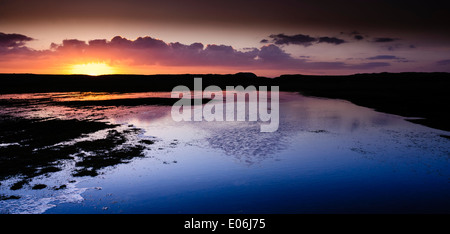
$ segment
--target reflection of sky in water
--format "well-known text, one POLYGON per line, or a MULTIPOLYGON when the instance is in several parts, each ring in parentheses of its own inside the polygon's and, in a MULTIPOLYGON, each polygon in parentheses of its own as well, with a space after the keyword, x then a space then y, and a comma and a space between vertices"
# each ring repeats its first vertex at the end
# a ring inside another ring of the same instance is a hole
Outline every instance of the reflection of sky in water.
POLYGON ((446 133, 411 123, 400 117, 376 112, 370 109, 357 106, 345 101, 305 97, 294 93, 280 93, 280 123, 278 131, 271 133, 261 133, 258 122, 174 122, 170 115, 170 106, 150 106, 98 108, 93 117, 91 109, 77 109, 49 106, 44 109, 26 110, 19 115, 54 116, 72 118, 96 118, 115 123, 131 125, 145 130, 144 136, 153 136, 158 139, 153 150, 147 151, 147 156, 109 169, 104 175, 83 180, 76 185, 80 188, 92 188, 99 187, 103 189, 89 189, 81 195, 86 199, 80 203, 65 203, 48 210, 48 213, 203 213, 271 213, 415 212, 448 212, 450 207, 448 199, 450 189, 448 185, 449 171, 450 142, 438 135, 446 133))

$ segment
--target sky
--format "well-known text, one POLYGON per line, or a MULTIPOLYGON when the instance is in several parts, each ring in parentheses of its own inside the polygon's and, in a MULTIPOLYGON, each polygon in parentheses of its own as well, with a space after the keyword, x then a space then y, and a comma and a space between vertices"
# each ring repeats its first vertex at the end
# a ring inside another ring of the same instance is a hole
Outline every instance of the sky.
POLYGON ((208 73, 229 74, 239 72, 252 72, 261 76, 274 77, 284 74, 342 75, 360 73, 393 72, 450 72, 450 31, 447 24, 450 20, 449 4, 442 1, 406 1, 386 0, 344 1, 322 0, 311 1, 291 0, 238 0, 220 1, 194 0, 176 1, 172 0, 158 1, 131 0, 127 1, 85 0, 70 1, 66 0, 55 1, 51 0, 30 1, 18 0, 0 0, 0 73, 72 74, 77 73, 96 75, 113 73, 132 74, 183 74, 188 73, 203 74, 208 73))

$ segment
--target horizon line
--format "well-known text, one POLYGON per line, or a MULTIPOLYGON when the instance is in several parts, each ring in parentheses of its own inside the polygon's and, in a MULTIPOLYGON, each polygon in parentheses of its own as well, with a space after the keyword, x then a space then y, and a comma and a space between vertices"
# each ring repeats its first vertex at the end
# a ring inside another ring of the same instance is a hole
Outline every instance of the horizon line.
POLYGON ((319 76, 323 77, 329 76, 329 77, 333 76, 338 76, 342 77, 346 76, 363 75, 386 74, 431 74, 435 73, 444 74, 450 74, 450 72, 381 72, 355 73, 343 75, 341 74, 325 74, 321 75, 315 74, 310 74, 292 73, 282 74, 274 77, 260 76, 252 72, 223 73, 171 73, 149 74, 131 74, 123 73, 101 74, 97 75, 81 74, 71 74, 67 73, 63 74, 53 73, 55 74, 41 73, 1 73, 0 71, 0 75, 36 75, 43 76, 41 75, 58 76, 87 76, 91 77, 112 76, 174 76, 181 75, 179 76, 189 75, 224 75, 222 76, 231 75, 236 75, 243 74, 241 75, 249 74, 253 75, 259 78, 277 78, 283 76, 319 76))

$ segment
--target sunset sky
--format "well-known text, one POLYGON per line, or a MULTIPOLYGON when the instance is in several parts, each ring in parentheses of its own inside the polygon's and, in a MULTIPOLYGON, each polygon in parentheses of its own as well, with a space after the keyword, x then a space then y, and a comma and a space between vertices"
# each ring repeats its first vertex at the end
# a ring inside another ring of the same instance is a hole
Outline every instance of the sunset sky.
POLYGON ((114 73, 137 74, 223 73, 252 72, 258 75, 272 77, 284 74, 342 74, 415 71, 420 72, 450 72, 450 31, 447 24, 450 20, 448 3, 433 1, 339 1, 327 0, 305 1, 282 0, 272 1, 259 0, 221 1, 194 0, 176 1, 171 0, 159 1, 132 0, 128 1, 85 0, 69 1, 64 0, 52 1, 0 0, 0 73, 22 73, 61 74, 82 73, 91 75, 114 73))

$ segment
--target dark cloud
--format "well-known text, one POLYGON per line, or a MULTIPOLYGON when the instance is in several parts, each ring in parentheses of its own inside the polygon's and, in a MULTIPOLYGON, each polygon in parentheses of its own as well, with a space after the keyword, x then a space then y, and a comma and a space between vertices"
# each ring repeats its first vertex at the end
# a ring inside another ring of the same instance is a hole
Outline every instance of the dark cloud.
POLYGON ((187 45, 177 42, 173 43, 171 43, 170 42, 169 47, 175 50, 193 50, 197 51, 199 50, 203 50, 204 46, 202 43, 194 43, 190 45, 187 45))
MULTIPOLYGON (((297 45, 310 46, 314 43, 326 43, 338 45, 347 42, 343 40, 335 37, 327 37, 329 36, 321 37, 312 37, 308 35, 300 34, 289 36, 291 35, 279 34, 273 34, 268 37, 272 38, 272 42, 277 45, 288 45, 293 44, 297 45)), ((264 39, 261 42, 263 41, 268 42, 268 40, 264 39)))
MULTIPOLYGON (((186 54, 187 57, 181 58, 177 55, 178 51, 174 51, 174 57, 171 59, 175 59, 179 63, 189 63, 190 65, 199 66, 205 65, 214 66, 239 66, 248 65, 254 55, 250 52, 242 52, 235 50, 232 46, 211 44, 206 46, 204 49, 197 52, 191 53, 186 54)), ((173 61, 168 60, 168 65, 173 61)))
POLYGON ((21 34, 9 34, 1 33, 0 31, 0 47, 14 48, 24 46, 26 42, 33 40, 34 39, 21 34))
POLYGON ((107 45, 107 40, 105 39, 97 39, 95 40, 91 40, 88 42, 89 46, 92 46, 103 47, 107 45))
POLYGON ((368 60, 392 60, 398 62, 411 62, 411 61, 406 59, 406 58, 399 57, 392 55, 379 55, 375 56, 366 58, 368 60))
POLYGON ((164 41, 150 37, 146 36, 147 37, 140 37, 133 41, 133 47, 138 48, 144 48, 163 49, 167 49, 168 47, 168 46, 164 41))
POLYGON ((116 37, 112 38, 110 44, 113 46, 119 47, 123 46, 124 47, 131 46, 132 42, 132 41, 125 38, 123 38, 120 36, 114 36, 116 37))
POLYGON ((380 55, 376 56, 367 58, 369 60, 388 60, 401 59, 401 58, 391 55, 380 55))
POLYGON ((377 38, 376 39, 375 37, 374 42, 378 43, 382 43, 391 42, 399 40, 400 39, 395 38, 381 37, 377 38))
POLYGON ((65 39, 67 40, 63 40, 62 48, 82 48, 88 45, 85 43, 87 42, 76 39, 65 39))
POLYGON ((287 53, 277 46, 272 44, 266 46, 264 46, 259 50, 258 57, 264 61, 265 62, 275 62, 279 63, 280 61, 284 62, 288 60, 292 60, 293 58, 287 53))
POLYGON ((202 43, 195 42, 197 43, 193 43, 190 45, 189 46, 190 49, 201 50, 205 47, 204 46, 202 43))
POLYGON ((290 36, 289 35, 281 34, 273 34, 268 37, 272 38, 272 42, 276 44, 277 45, 286 45, 293 44, 297 45, 310 46, 312 43, 317 41, 317 39, 312 37, 308 35, 299 34, 290 36))
POLYGON ((266 39, 263 39, 259 42, 262 43, 267 43, 270 42, 266 39))
POLYGON ((207 47, 205 49, 206 52, 219 53, 225 53, 223 54, 230 53, 228 54, 235 52, 235 51, 232 46, 221 45, 217 45, 213 44, 211 45, 207 45, 207 47))
POLYGON ((354 37, 353 38, 357 40, 362 40, 365 38, 361 35, 354 35, 354 37))
POLYGON ((338 45, 344 43, 345 43, 345 41, 341 39, 334 37, 319 37, 317 42, 320 43, 328 43, 338 45))
POLYGON ((341 35, 344 35, 348 37, 359 41, 359 40, 363 40, 366 37, 368 37, 368 35, 364 36, 359 31, 353 30, 355 31, 347 32, 340 32, 341 35))

